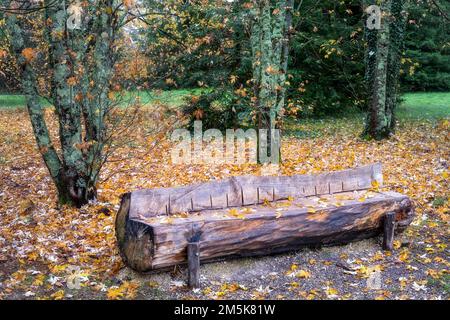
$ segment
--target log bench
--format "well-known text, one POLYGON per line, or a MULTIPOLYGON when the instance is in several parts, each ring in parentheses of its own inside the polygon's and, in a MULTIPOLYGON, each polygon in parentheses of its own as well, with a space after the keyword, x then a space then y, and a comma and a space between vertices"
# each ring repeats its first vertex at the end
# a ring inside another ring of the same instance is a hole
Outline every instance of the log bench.
POLYGON ((410 224, 414 216, 413 204, 407 196, 393 192, 384 192, 379 190, 383 183, 381 163, 347 170, 316 175, 275 176, 242 176, 180 187, 139 190, 122 195, 121 205, 116 217, 116 234, 121 255, 127 265, 140 272, 162 269, 189 262, 188 272, 190 286, 198 286, 198 266, 200 262, 212 261, 228 257, 263 255, 297 249, 303 246, 319 246, 341 244, 374 236, 384 231, 383 247, 389 251, 392 247, 394 230, 401 231, 410 224))

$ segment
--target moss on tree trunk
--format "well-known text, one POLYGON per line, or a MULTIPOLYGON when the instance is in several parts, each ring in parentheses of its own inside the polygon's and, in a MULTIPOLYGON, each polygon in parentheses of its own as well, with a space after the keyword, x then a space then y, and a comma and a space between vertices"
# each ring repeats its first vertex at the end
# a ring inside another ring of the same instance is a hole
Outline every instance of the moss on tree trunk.
POLYGON ((253 76, 255 105, 257 113, 258 129, 264 129, 267 133, 267 144, 263 144, 260 150, 259 161, 263 163, 271 161, 272 156, 275 152, 271 148, 273 139, 278 139, 273 130, 280 128, 281 116, 285 101, 285 87, 289 48, 289 32, 291 20, 292 1, 280 0, 276 1, 265 0, 254 3, 252 30, 250 39, 252 51, 253 76), (268 150, 265 155, 264 153, 264 149, 268 150))
MULTIPOLYGON (((403 43, 403 35, 405 19, 405 15, 403 11, 404 5, 404 0, 384 0, 381 4, 381 28, 370 30, 366 27, 366 40, 367 44, 366 65, 366 79, 368 91, 368 112, 365 129, 362 134, 378 140, 389 137, 395 127, 395 109, 398 102, 398 82, 400 67, 401 48, 403 43)), ((369 1, 366 5, 371 5, 373 1, 369 1)))
POLYGON ((106 132, 105 119, 112 105, 109 95, 115 58, 113 47, 117 30, 123 21, 118 18, 111 9, 113 4, 113 0, 100 0, 91 6, 85 8, 90 19, 85 21, 79 29, 69 30, 66 25, 68 17, 68 3, 45 0, 42 15, 46 22, 44 33, 48 51, 48 62, 52 72, 49 80, 51 85, 49 98, 54 106, 58 119, 61 150, 59 154, 51 141, 42 106, 39 101, 40 94, 35 69, 39 67, 40 52, 33 52, 36 45, 32 36, 32 28, 25 18, 10 14, 7 25, 15 55, 20 63, 22 88, 26 98, 28 110, 39 150, 50 173, 58 192, 59 203, 80 206, 85 204, 96 196, 96 185, 101 167, 105 161, 103 149, 108 139, 106 132), (35 53, 30 58, 23 54, 24 50, 35 53))

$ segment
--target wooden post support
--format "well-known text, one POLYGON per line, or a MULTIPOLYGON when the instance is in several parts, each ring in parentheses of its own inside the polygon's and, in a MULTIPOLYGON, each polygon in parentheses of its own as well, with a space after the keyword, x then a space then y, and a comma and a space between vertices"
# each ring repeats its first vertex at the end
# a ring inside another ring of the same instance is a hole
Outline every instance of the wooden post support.
POLYGON ((395 220, 395 212, 388 212, 385 217, 384 220, 384 226, 383 245, 383 249, 391 251, 393 249, 393 245, 395 226, 396 221, 395 220))
POLYGON ((189 242, 187 246, 188 268, 188 283, 190 288, 198 288, 200 285, 200 259, 199 242, 189 242))

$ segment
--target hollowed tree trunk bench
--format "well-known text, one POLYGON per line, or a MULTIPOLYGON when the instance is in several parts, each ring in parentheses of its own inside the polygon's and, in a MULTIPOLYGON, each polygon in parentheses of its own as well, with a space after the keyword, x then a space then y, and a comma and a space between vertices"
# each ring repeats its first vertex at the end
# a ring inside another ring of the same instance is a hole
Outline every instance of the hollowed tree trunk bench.
POLYGON ((228 257, 263 255, 296 249, 302 246, 315 246, 341 244, 374 236, 384 231, 384 249, 391 249, 395 229, 401 231, 412 222, 414 214, 413 205, 408 197, 394 192, 382 192, 378 189, 383 183, 381 163, 348 170, 317 175, 304 175, 271 177, 242 176, 181 187, 140 190, 123 195, 121 205, 116 220, 116 233, 121 254, 125 262, 133 269, 144 272, 190 262, 189 271, 192 283, 197 283, 199 261, 210 261, 228 257))

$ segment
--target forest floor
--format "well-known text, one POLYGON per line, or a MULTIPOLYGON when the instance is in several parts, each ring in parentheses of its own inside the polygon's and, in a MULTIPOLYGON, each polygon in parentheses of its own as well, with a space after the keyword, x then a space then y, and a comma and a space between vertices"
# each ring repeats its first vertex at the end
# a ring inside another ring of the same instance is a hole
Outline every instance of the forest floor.
MULTIPOLYGON (((436 109, 432 103, 417 102, 417 97, 412 101, 407 99, 399 112, 399 125, 395 136, 381 142, 361 140, 359 135, 362 130, 362 117, 300 121, 290 125, 289 135, 284 138, 282 146, 283 162, 277 169, 252 165, 173 165, 170 161, 170 141, 145 134, 158 116, 153 112, 142 113, 133 131, 133 142, 115 151, 116 160, 125 157, 129 160, 108 163, 104 169, 97 202, 78 209, 57 206, 55 190, 36 147, 26 111, 22 108, 3 108, 0 113, 0 299, 241 299, 450 299, 449 248, 449 229, 450 99, 438 100, 436 109), (274 256, 233 260, 201 265, 202 285, 199 290, 190 290, 185 287, 186 267, 178 267, 169 272, 140 276, 124 266, 117 252, 113 223, 122 193, 139 188, 167 187, 243 174, 304 174, 338 170, 382 161, 386 188, 409 195, 415 202, 417 217, 409 228, 396 239, 393 253, 380 250, 380 237, 342 246, 302 250, 274 256), (414 103, 423 103, 419 109, 414 103)), ((51 128, 57 128, 52 109, 47 108, 46 115, 51 128)), ((56 130, 52 129, 52 136, 56 137, 56 130)))

